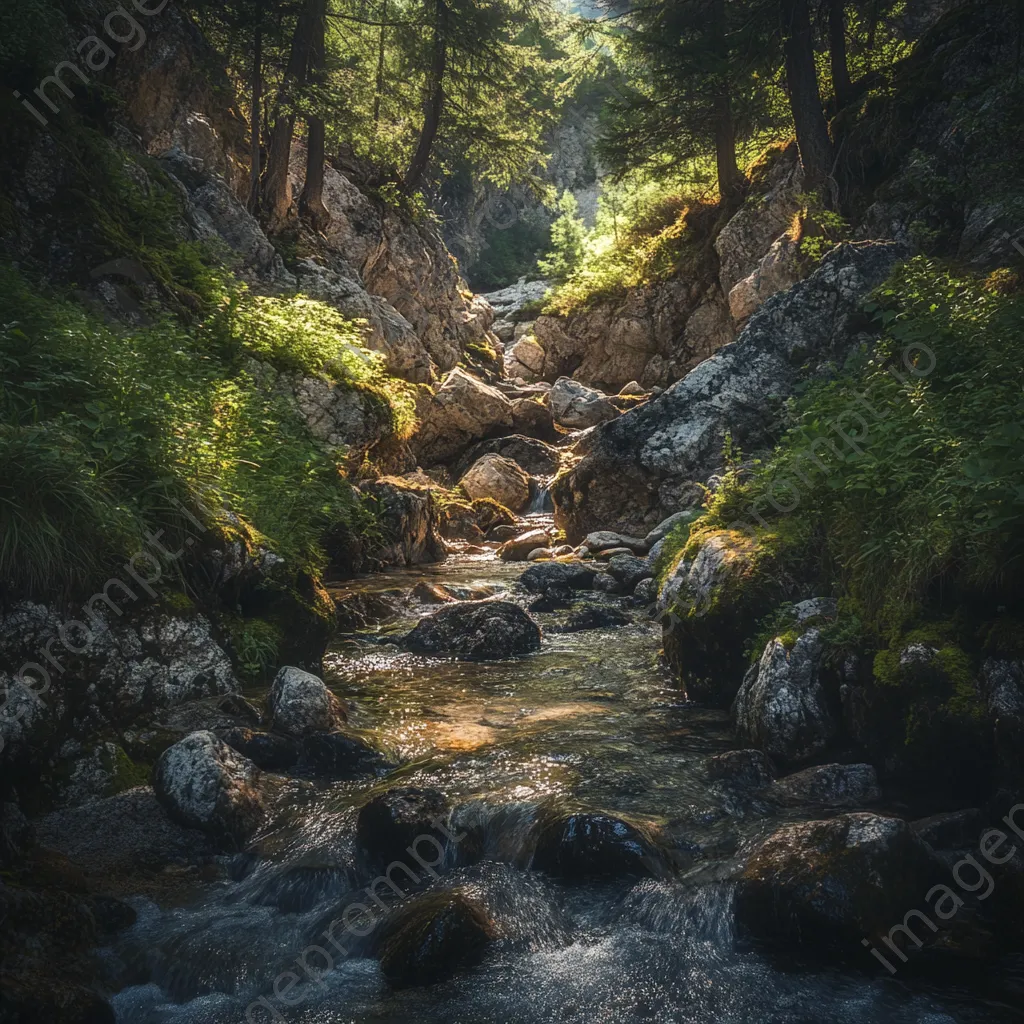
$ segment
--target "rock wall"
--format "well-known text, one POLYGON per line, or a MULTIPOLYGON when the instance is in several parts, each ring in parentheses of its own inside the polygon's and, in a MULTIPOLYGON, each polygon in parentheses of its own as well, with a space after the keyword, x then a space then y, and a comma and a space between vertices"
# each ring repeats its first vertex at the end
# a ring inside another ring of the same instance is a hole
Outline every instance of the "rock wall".
POLYGON ((555 482, 556 521, 574 542, 597 528, 641 536, 671 514, 701 501, 701 485, 720 469, 726 430, 746 453, 766 446, 773 439, 778 410, 799 380, 832 362, 840 365, 867 323, 859 312, 861 299, 882 281, 907 250, 896 243, 863 243, 842 245, 827 256, 818 270, 807 280, 769 299, 751 318, 736 343, 723 348, 663 394, 598 429, 579 464, 555 482))

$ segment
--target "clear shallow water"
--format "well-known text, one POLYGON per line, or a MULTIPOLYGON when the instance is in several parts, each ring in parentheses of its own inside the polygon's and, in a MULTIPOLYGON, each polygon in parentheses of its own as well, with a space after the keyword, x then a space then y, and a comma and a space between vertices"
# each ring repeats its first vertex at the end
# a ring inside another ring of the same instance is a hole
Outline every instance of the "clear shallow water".
POLYGON ((296 968, 296 959, 367 882, 352 867, 355 811, 371 795, 392 785, 434 786, 457 803, 456 826, 482 836, 487 859, 470 867, 454 867, 441 884, 468 884, 484 901, 506 934, 478 967, 444 984, 393 993, 359 940, 325 972, 314 957, 285 1004, 272 999, 275 1015, 255 1007, 249 1020, 293 1020, 297 1024, 555 1022, 711 1022, 775 1024, 914 1022, 918 1024, 1020 1020, 989 981, 938 987, 852 967, 845 970, 781 961, 734 949, 728 876, 754 842, 781 822, 776 811, 714 787, 703 772, 706 757, 732 747, 725 714, 686 705, 658 666, 659 630, 649 623, 573 634, 546 634, 541 652, 520 661, 494 664, 461 663, 406 654, 386 640, 430 610, 409 599, 409 591, 420 581, 511 588, 524 567, 464 556, 436 569, 396 572, 346 586, 398 609, 394 620, 339 644, 326 660, 328 682, 350 707, 350 722, 388 748, 403 766, 384 779, 294 786, 280 813, 232 868, 234 880, 212 884, 188 906, 162 909, 140 901, 140 921, 108 957, 110 976, 125 986, 114 1001, 119 1021, 141 1024, 218 1024, 244 1020, 253 1000, 271 995, 275 976, 296 968), (681 853, 676 869, 661 879, 567 886, 528 870, 530 828, 542 807, 596 808, 657 825, 681 853))

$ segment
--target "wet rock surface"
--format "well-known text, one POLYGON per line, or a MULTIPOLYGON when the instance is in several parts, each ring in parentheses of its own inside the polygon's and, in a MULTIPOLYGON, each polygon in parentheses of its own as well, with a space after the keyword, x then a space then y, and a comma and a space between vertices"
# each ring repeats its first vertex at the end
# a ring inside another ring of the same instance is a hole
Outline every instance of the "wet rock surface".
POLYGON ((491 601, 466 605, 447 606, 422 621, 401 640, 404 647, 417 652, 475 659, 502 659, 524 655, 540 649, 541 629, 518 605, 503 601, 491 601))
POLYGON ((908 909, 918 906, 932 886, 949 880, 947 871, 932 851, 903 820, 866 813, 852 813, 828 820, 798 823, 781 827, 755 852, 736 885, 734 909, 737 924, 751 939, 771 945, 808 948, 845 946, 856 951, 865 935, 874 940, 902 921, 908 909))
POLYGON ((343 705, 327 688, 319 677, 294 667, 286 666, 277 672, 268 697, 268 711, 273 729, 286 735, 294 737, 303 737, 315 733, 332 731, 344 723, 347 717, 343 705))
POLYGON ((657 875, 662 862, 654 839, 642 829, 612 816, 598 813, 575 813, 542 823, 532 863, 534 869, 575 881, 590 878, 657 875))
POLYGON ((160 758, 154 770, 154 791, 169 815, 184 827, 198 829, 228 844, 244 842, 263 822, 266 812, 264 797, 260 790, 261 774, 256 765, 222 742, 211 732, 197 732, 169 748, 160 758))

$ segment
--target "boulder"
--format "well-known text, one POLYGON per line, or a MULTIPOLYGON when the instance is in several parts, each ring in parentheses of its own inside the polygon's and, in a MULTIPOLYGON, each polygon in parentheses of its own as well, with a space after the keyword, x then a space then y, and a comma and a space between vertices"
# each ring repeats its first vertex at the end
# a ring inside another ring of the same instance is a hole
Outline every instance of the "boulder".
POLYGON ((487 454, 476 461, 458 483, 471 499, 491 498, 514 512, 522 511, 528 504, 530 497, 530 477, 515 462, 496 454, 487 454))
POLYGON ((503 544, 514 539, 521 534, 521 528, 517 526, 501 524, 490 529, 486 534, 485 539, 489 542, 503 544))
POLYGON ((631 554, 618 554, 608 560, 608 572, 623 585, 626 592, 633 592, 638 583, 653 576, 653 571, 647 560, 631 554))
MULTIPOLYGON (((428 837, 445 849, 449 843, 448 824, 451 812, 451 804, 439 790, 410 786, 402 786, 389 789, 363 805, 358 814, 356 830, 356 852, 362 864, 372 871, 381 871, 396 861, 406 864, 415 871, 417 863, 410 850, 420 837, 428 837)), ((424 846, 433 844, 424 839, 424 846)))
POLYGON ((717 351, 662 394, 597 429, 586 454, 572 470, 559 476, 552 489, 557 524, 574 543, 596 528, 644 535, 672 513, 701 503, 703 493, 698 484, 721 470, 725 432, 748 453, 770 445, 777 433, 779 407, 806 376, 842 364, 870 321, 862 309, 862 299, 888 276, 893 266, 907 251, 895 242, 838 245, 808 279, 766 301, 750 319, 736 342, 717 351))
POLYGON ((644 541, 649 553, 651 549, 665 538, 678 526, 691 523, 700 515, 699 510, 689 509, 671 515, 660 523, 645 536, 644 541))
POLYGON ((733 705, 732 713, 737 734, 772 756, 789 763, 805 761, 823 752, 838 736, 839 722, 821 679, 823 646, 820 631, 812 628, 798 637, 790 648, 780 639, 770 640, 757 664, 748 670, 733 705))
POLYGON ((550 535, 546 529, 538 528, 517 535, 504 543, 497 551, 497 557, 503 561, 525 561, 531 551, 539 547, 546 547, 550 541, 550 535))
POLYGON ((799 242, 788 232, 778 237, 752 273, 734 286, 728 296, 730 314, 737 323, 741 323, 751 316, 761 304, 776 293, 789 289, 802 278, 799 242))
POLYGON ((769 758, 760 750, 745 749, 729 751, 709 758, 706 765, 709 778, 713 781, 747 790, 762 790, 773 782, 775 775, 775 768, 769 758))
POLYGON ((870 764, 828 764, 811 767, 777 780, 772 789, 773 796, 785 804, 793 806, 810 806, 860 808, 877 802, 882 798, 875 770, 870 764))
POLYGON ((554 589, 565 588, 573 590, 585 590, 591 587, 597 574, 594 569, 578 561, 559 561, 531 567, 519 577, 519 584, 531 593, 545 594, 554 589))
POLYGON ((770 554, 752 536, 732 529, 708 534, 691 562, 680 561, 666 578, 659 596, 659 608, 663 610, 663 639, 666 658, 692 698, 726 708, 736 696, 747 666, 742 652, 745 640, 755 632, 757 623, 776 605, 781 597, 770 554))
POLYGON ((536 548, 529 553, 526 560, 529 562, 533 562, 551 559, 553 553, 551 548, 536 548))
POLYGON ((957 811, 941 813, 911 822, 911 827, 928 845, 937 850, 967 850, 977 848, 988 823, 988 818, 980 808, 969 808, 957 811))
POLYGON ((487 601, 478 603, 449 605, 422 620, 401 642, 407 649, 421 653, 446 655, 469 659, 498 660, 528 654, 540 648, 541 632, 535 621, 519 606, 507 601, 487 601))
POLYGON ((436 392, 421 399, 417 405, 419 425, 410 443, 422 465, 428 466, 449 460, 459 455, 471 444, 499 433, 511 431, 513 420, 511 403, 501 392, 472 376, 459 367, 450 372, 436 392))
POLYGON ((320 377, 307 377, 298 379, 293 387, 296 403, 304 418, 311 435, 331 448, 344 453, 350 465, 359 465, 367 453, 382 440, 393 436, 392 412, 387 403, 377 394, 348 386, 333 385, 320 377))
POLYGON ((544 441, 555 441, 559 435, 554 426, 550 405, 546 402, 531 398, 520 398, 512 401, 513 428, 517 434, 540 439, 544 441))
POLYGON ((508 436, 484 441, 472 447, 459 462, 456 472, 463 473, 479 459, 486 455, 499 455, 514 462, 529 474, 538 477, 551 477, 557 473, 560 463, 560 454, 557 448, 540 440, 519 434, 513 434, 508 436))
MULTIPOLYGON (((829 820, 793 823, 776 830, 756 851, 735 886, 734 915, 740 932, 769 947, 836 948, 843 951, 860 950, 862 938, 876 942, 904 920, 908 910, 924 906, 925 895, 937 884, 949 882, 949 873, 939 859, 903 820, 869 813, 850 813, 829 820)), ((932 935, 924 926, 916 929, 924 940, 932 935)))
POLYGON ((618 393, 621 396, 644 396, 649 394, 648 390, 642 387, 635 379, 622 386, 618 393))
POLYGON ((233 727, 220 733, 220 739, 264 771, 286 771, 295 767, 301 757, 301 748, 296 738, 239 727, 233 727))
POLYGON ((262 823, 266 814, 263 795, 260 790, 261 774, 256 765, 221 741, 211 731, 193 733, 169 748, 162 754, 154 769, 154 791, 171 818, 183 826, 200 830, 225 841, 243 844, 262 823))
POLYGON ((441 519, 439 510, 430 489, 418 486, 393 478, 361 484, 361 491, 374 502, 384 542, 373 554, 386 565, 405 566, 443 562, 447 557, 447 549, 441 535, 441 519))
POLYGON ((425 892, 400 905, 381 925, 375 938, 375 950, 383 974, 395 989, 439 983, 479 963, 490 945, 500 937, 500 930, 473 887, 425 892))
POLYGON ((648 550, 648 545, 644 539, 633 537, 610 531, 596 531, 587 535, 583 542, 591 553, 599 553, 610 549, 623 548, 635 554, 645 554, 648 550))
POLYGON ((289 736, 301 737, 320 732, 328 732, 336 729, 348 719, 342 704, 327 688, 319 677, 292 666, 285 666, 278 671, 268 695, 268 708, 272 729, 289 736))
POLYGON ((511 378, 532 381, 537 379, 543 371, 545 354, 543 348, 532 335, 528 334, 519 338, 505 353, 504 364, 506 375, 511 378))
POLYGON ((555 382, 549 394, 550 407, 553 419, 556 424, 567 429, 584 429, 615 418, 619 416, 619 412, 603 393, 567 377, 561 377, 555 382))
POLYGON ((536 870, 568 880, 658 875, 662 862, 656 840, 649 830, 603 813, 580 812, 561 816, 542 822, 531 866, 536 870))
POLYGON ((304 737, 301 744, 301 767, 314 774, 336 779, 350 779, 382 773, 395 766, 365 740, 359 736, 347 731, 337 731, 315 733, 304 737))
POLYGON ((568 633, 600 629, 614 628, 630 625, 633 621, 627 614, 615 608, 607 606, 588 604, 571 614, 563 624, 548 629, 552 633, 568 633))
POLYGON ((632 600, 633 604, 639 607, 646 607, 652 609, 656 606, 657 598, 657 586, 656 581, 652 578, 644 578, 639 581, 633 591, 632 600))

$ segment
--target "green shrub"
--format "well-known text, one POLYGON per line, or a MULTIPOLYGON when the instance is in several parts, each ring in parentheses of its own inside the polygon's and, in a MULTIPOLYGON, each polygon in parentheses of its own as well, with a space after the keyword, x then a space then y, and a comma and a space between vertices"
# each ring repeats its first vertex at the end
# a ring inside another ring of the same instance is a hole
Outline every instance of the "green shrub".
POLYGON ((837 578, 870 623, 886 633, 915 618, 924 603, 978 596, 995 603, 1021 600, 1020 570, 1024 547, 1024 371, 1018 351, 1024 322, 1024 296, 988 287, 984 282, 956 274, 920 257, 899 268, 868 304, 885 332, 873 351, 859 351, 836 380, 814 384, 791 404, 791 426, 771 458, 753 467, 747 478, 728 481, 709 512, 709 527, 744 518, 752 504, 774 526, 785 525, 794 547, 813 541, 820 578, 837 578), (773 511, 771 499, 787 508, 798 494, 796 509, 787 513, 773 511))

